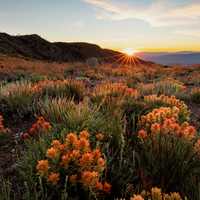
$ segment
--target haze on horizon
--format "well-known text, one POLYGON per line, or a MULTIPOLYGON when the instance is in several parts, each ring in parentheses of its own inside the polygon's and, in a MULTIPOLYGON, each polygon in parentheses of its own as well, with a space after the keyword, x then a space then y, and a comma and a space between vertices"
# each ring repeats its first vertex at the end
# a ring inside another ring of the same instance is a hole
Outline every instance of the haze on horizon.
POLYGON ((40 0, 0 0, 0 32, 5 32, 11 34, 31 34, 35 33, 40 35, 50 41, 77 42, 87 42, 94 43, 106 48, 121 50, 125 48, 131 48, 142 51, 200 51, 200 1, 198 0, 119 0, 40 0))

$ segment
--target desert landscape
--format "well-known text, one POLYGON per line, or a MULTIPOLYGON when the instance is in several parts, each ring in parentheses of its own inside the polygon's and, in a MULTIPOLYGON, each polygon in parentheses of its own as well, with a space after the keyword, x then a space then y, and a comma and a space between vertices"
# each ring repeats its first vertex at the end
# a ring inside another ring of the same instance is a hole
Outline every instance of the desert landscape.
MULTIPOLYGON (((150 50, 148 45, 144 50, 130 47, 138 42, 130 39, 130 46, 119 49, 98 43, 93 43, 88 40, 78 40, 83 36, 78 32, 74 31, 69 37, 78 34, 73 41, 60 39, 51 40, 38 34, 35 27, 35 32, 28 34, 15 34, 0 30, 0 184, 0 200, 200 200, 200 194, 200 45, 196 48, 197 42, 191 43, 195 48, 180 48, 176 51, 162 49, 154 51, 150 50)), ((134 2, 124 1, 124 3, 116 1, 81 0, 67 4, 69 11, 74 9, 75 4, 80 13, 74 15, 82 16, 81 11, 91 6, 109 13, 110 15, 97 16, 97 20, 104 20, 105 25, 112 19, 116 23, 122 22, 122 27, 130 19, 140 18, 144 21, 147 19, 137 13, 137 6, 141 7, 145 1, 139 5, 134 2), (128 10, 124 14, 122 7, 128 10)), ((194 20, 196 5, 184 3, 175 5, 172 3, 169 10, 174 9, 176 14, 171 13, 171 18, 183 19, 186 24, 185 18, 194 20), (178 8, 188 12, 193 18, 180 14, 178 8)), ((20 15, 21 6, 27 6, 31 5, 24 2, 13 7, 8 3, 1 4, 7 13, 11 13, 12 9, 20 15)), ((155 28, 153 23, 163 21, 159 17, 168 17, 158 12, 157 18, 150 18, 151 29, 155 28)), ((167 5, 160 3, 149 8, 149 16, 156 11, 152 8, 161 9, 167 5)), ((34 5, 47 6, 38 2, 32 5, 35 10, 34 5)), ((36 11, 30 14, 36 17, 36 11)), ((8 21, 6 26, 14 24, 8 21)), ((82 28, 82 24, 78 23, 78 28, 82 28)), ((157 38, 152 37, 156 45, 157 38)), ((157 26, 155 34, 160 31, 157 26)), ((148 37, 146 32, 141 32, 148 37)), ((195 16, 199 20, 197 12, 195 16)), ((122 40, 123 45, 127 42, 122 40)))

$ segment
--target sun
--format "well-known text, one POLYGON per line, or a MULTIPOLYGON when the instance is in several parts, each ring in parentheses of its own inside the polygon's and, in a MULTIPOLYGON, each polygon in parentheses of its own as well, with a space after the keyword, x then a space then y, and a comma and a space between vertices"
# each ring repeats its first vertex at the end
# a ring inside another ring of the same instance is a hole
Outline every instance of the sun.
POLYGON ((122 50, 122 53, 126 54, 128 56, 132 56, 136 53, 138 52, 138 51, 132 48, 126 48, 122 50))

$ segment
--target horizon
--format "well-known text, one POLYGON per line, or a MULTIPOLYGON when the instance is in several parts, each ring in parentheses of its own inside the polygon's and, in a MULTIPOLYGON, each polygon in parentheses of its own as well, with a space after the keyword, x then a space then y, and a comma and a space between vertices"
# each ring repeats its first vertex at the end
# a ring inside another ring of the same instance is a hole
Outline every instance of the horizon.
POLYGON ((163 1, 141 0, 140 2, 136 1, 126 0, 122 2, 118 0, 71 0, 67 1, 62 0, 56 1, 50 0, 46 1, 32 0, 27 1, 23 0, 14 4, 12 0, 1 2, 0 15, 0 20, 1 28, 0 32, 5 32, 12 35, 16 35, 37 34, 49 41, 54 42, 58 41, 65 42, 84 42, 96 44, 104 48, 122 51, 127 47, 140 52, 176 52, 185 51, 200 52, 200 29, 198 25, 200 21, 200 14, 198 10, 200 9, 200 3, 196 0, 185 1, 187 0, 163 1))

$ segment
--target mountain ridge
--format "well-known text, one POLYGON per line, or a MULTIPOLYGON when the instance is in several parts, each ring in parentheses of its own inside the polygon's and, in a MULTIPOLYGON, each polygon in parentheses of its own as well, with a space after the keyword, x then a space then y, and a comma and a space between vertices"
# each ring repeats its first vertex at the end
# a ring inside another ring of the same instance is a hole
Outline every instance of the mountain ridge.
MULTIPOLYGON (((123 53, 116 51, 108 49, 104 49, 97 45, 84 42, 50 42, 40 36, 36 34, 26 35, 19 35, 13 36, 6 33, 0 33, 0 54, 19 56, 31 58, 35 59, 52 61, 65 62, 85 61, 90 58, 95 57, 100 60, 107 62, 116 62, 117 58, 124 55, 123 53)), ((143 64, 151 64, 151 62, 144 61, 141 59, 137 58, 138 63, 143 64)))

